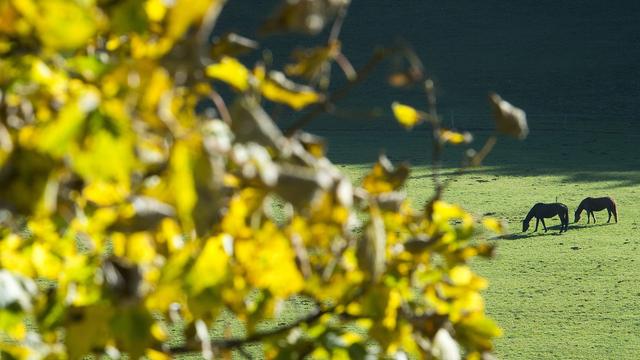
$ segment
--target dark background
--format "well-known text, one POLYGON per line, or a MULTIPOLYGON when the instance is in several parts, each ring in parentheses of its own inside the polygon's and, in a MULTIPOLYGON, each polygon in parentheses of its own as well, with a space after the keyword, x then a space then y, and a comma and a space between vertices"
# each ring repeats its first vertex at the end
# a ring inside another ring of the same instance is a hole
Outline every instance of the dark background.
MULTIPOLYGON (((365 63, 377 45, 388 45, 398 38, 403 38, 412 45, 423 60, 428 74, 435 79, 438 91, 439 110, 446 124, 475 131, 480 137, 493 126, 486 95, 491 90, 527 112, 533 137, 556 131, 590 139, 600 132, 610 137, 638 136, 640 114, 640 1, 571 1, 541 0, 425 1, 353 0, 341 36, 344 52, 356 68, 365 63)), ((387 63, 373 76, 355 90, 348 100, 340 103, 340 109, 356 115, 337 117, 326 116, 316 121, 310 129, 325 136, 340 149, 344 146, 358 146, 358 140, 369 131, 380 141, 365 146, 393 147, 394 137, 403 135, 404 131, 391 118, 389 106, 393 100, 424 108, 424 95, 419 87, 402 90, 390 88, 383 80, 390 70, 387 63), (383 117, 373 118, 358 114, 375 107, 385 112, 383 117)), ((234 31, 253 38, 259 25, 277 7, 278 1, 230 0, 214 32, 234 31)), ((262 46, 273 50, 278 65, 286 63, 290 48, 326 42, 326 33, 315 37, 279 35, 258 39, 262 46)), ((374 156, 351 158, 335 151, 340 162, 370 162, 375 160, 375 149, 367 149, 374 156)), ((336 66, 334 73, 334 86, 344 81, 336 66)), ((279 122, 284 126, 289 118, 286 114, 279 122)), ((250 63, 254 60, 250 57, 243 60, 250 63)))

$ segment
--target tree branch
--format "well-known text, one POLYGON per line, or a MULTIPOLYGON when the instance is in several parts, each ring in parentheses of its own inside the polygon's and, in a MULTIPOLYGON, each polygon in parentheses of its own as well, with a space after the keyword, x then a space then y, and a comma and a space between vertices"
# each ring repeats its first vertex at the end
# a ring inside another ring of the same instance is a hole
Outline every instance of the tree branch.
POLYGON ((439 175, 441 153, 442 151, 442 144, 440 140, 440 120, 437 114, 437 102, 435 92, 434 83, 432 79, 427 79, 424 84, 430 120, 432 127, 432 138, 433 144, 432 155, 433 179, 436 190, 433 199, 440 199, 443 189, 439 175))
POLYGON ((347 83, 332 93, 324 102, 317 104, 308 112, 295 121, 285 132, 285 136, 290 137, 297 131, 306 126, 318 116, 328 111, 333 104, 343 98, 357 85, 367 78, 374 69, 388 56, 394 51, 385 48, 376 50, 367 63, 357 72, 354 80, 347 83))
MULTIPOLYGON (((211 343, 212 348, 223 349, 234 349, 246 344, 258 342, 266 338, 282 334, 302 324, 314 322, 324 315, 335 311, 337 305, 335 305, 325 309, 318 309, 312 313, 297 320, 287 325, 263 331, 257 332, 246 337, 240 337, 217 340, 212 340, 211 343)), ((167 352, 172 355, 195 352, 199 351, 200 347, 193 345, 195 346, 183 345, 185 346, 170 347, 167 352)))

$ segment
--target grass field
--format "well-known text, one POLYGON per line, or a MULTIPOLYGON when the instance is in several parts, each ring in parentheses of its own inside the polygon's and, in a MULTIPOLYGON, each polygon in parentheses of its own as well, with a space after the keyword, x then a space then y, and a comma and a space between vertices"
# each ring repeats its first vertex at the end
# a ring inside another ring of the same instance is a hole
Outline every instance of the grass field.
MULTIPOLYGON (((456 179, 445 195, 446 200, 459 203, 477 215, 490 213, 507 221, 510 233, 500 238, 489 239, 498 245, 497 257, 493 261, 478 260, 473 265, 476 271, 489 279, 490 287, 485 293, 488 313, 500 323, 506 333, 497 343, 497 355, 503 359, 634 359, 640 358, 640 267, 640 238, 638 234, 640 218, 640 158, 636 147, 640 133, 622 129, 599 132, 595 123, 593 129, 534 131, 525 142, 517 142, 501 139, 487 161, 488 166, 477 169, 456 179), (523 218, 535 202, 555 202, 555 198, 569 206, 571 224, 567 233, 558 234, 559 219, 547 221, 551 228, 546 234, 541 228, 533 234, 534 222, 528 233, 521 233, 523 218), (573 212, 583 197, 609 195, 617 200, 619 215, 619 224, 606 224, 607 211, 596 213, 597 223, 587 225, 584 213, 581 222, 574 224, 573 212)), ((378 148, 385 147, 394 160, 409 160, 416 165, 406 187, 407 194, 417 207, 430 197, 433 189, 430 168, 426 163, 429 158, 425 131, 409 133, 374 131, 360 137, 356 131, 324 132, 329 139, 333 158, 356 181, 363 176, 374 159, 378 148), (372 160, 364 159, 366 153, 372 160)), ((451 148, 443 172, 446 177, 461 152, 451 148)), ((477 132, 480 141, 484 134, 477 132)))

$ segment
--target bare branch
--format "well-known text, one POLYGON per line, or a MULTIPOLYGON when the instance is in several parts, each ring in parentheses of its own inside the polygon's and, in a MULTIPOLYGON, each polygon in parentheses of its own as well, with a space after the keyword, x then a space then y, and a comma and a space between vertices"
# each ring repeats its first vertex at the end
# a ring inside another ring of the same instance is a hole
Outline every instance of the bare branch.
POLYGON ((204 50, 208 50, 211 47, 205 45, 209 43, 209 37, 211 34, 224 5, 225 5, 226 1, 227 0, 223 0, 218 2, 213 2, 205 14, 200 27, 196 35, 198 46, 198 56, 201 64, 206 65, 208 61, 208 57, 204 50))
MULTIPOLYGON (((284 326, 272 328, 272 329, 254 333, 246 337, 240 337, 218 340, 213 340, 210 342, 212 348, 223 349, 229 349, 238 348, 243 345, 258 342, 266 338, 282 334, 304 323, 311 323, 317 320, 324 315, 335 311, 336 305, 323 310, 318 309, 312 313, 284 326)), ((200 346, 192 346, 187 345, 183 346, 171 347, 167 351, 172 355, 196 352, 200 350, 200 346)))
POLYGON ((220 95, 219 93, 212 89, 211 90, 210 99, 213 101, 222 119, 226 124, 230 126, 232 122, 232 119, 227 107, 223 99, 220 95))
POLYGON ((349 4, 341 6, 334 22, 329 36, 328 43, 332 43, 338 39, 348 11, 349 4))
POLYGON ((442 148, 442 144, 439 139, 440 133, 440 120, 437 113, 437 101, 435 93, 434 83, 432 79, 427 79, 424 84, 427 98, 427 103, 429 111, 429 116, 431 120, 432 130, 432 138, 433 144, 432 155, 433 179, 436 190, 433 199, 439 199, 443 190, 439 175, 442 148))
POLYGON ((286 137, 290 137, 297 131, 306 126, 318 116, 328 111, 334 103, 342 99, 357 85, 367 78, 374 69, 388 56, 392 53, 392 50, 386 49, 377 49, 369 60, 356 74, 356 78, 352 81, 348 82, 340 88, 334 91, 325 101, 314 106, 312 109, 297 120, 285 132, 286 137))

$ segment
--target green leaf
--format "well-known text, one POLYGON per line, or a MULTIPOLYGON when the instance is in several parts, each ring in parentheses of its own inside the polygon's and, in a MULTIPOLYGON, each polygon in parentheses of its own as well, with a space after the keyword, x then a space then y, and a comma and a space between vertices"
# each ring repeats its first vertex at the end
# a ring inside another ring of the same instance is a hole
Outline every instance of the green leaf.
POLYGON ((123 351, 127 352, 132 359, 138 359, 144 354, 147 347, 152 343, 153 339, 151 329, 154 322, 153 318, 149 312, 143 306, 132 306, 122 310, 112 317, 110 330, 114 335, 119 346, 123 351))
POLYGON ((114 313, 113 308, 106 303, 101 303, 84 307, 72 307, 68 308, 64 324, 65 330, 65 340, 66 350, 70 358, 75 359, 82 358, 87 355, 95 348, 103 349, 110 337, 110 328, 109 323, 114 313))
POLYGON ((143 1, 135 0, 128 0, 124 1, 121 1, 115 4, 112 9, 111 16, 112 21, 111 23, 113 31, 117 34, 127 34, 131 32, 144 33, 148 31, 149 24, 143 1))
POLYGON ((39 150, 56 157, 61 157, 69 152, 75 144, 76 138, 80 135, 85 123, 85 113, 80 108, 79 103, 73 102, 64 106, 59 113, 57 119, 45 125, 38 137, 38 142, 36 145, 39 150))

